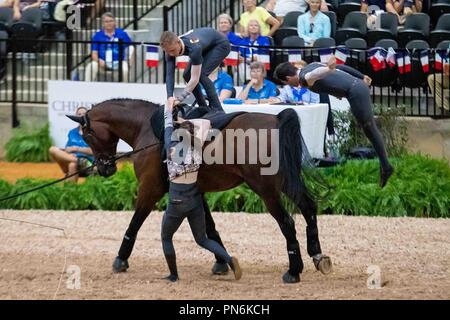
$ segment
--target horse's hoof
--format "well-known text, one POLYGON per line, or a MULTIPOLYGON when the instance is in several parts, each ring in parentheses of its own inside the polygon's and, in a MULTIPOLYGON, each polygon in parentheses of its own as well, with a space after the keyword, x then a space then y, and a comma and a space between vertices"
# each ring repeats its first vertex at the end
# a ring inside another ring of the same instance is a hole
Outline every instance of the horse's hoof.
POLYGON ((298 275, 294 276, 289 273, 290 272, 286 272, 283 276, 282 278, 284 283, 288 283, 288 284, 292 283, 296 283, 300 282, 300 276, 298 275))
POLYGON ((332 269, 332 263, 331 258, 325 255, 320 254, 316 254, 318 255, 313 256, 313 261, 316 268, 318 270, 323 274, 326 274, 324 275, 331 273, 332 269))
POLYGON ((128 261, 127 260, 123 260, 118 257, 116 257, 113 263, 112 268, 113 272, 115 273, 126 272, 129 267, 128 261))
POLYGON ((225 275, 228 273, 229 269, 228 264, 226 263, 221 263, 215 262, 215 263, 212 269, 212 273, 215 275, 225 275))

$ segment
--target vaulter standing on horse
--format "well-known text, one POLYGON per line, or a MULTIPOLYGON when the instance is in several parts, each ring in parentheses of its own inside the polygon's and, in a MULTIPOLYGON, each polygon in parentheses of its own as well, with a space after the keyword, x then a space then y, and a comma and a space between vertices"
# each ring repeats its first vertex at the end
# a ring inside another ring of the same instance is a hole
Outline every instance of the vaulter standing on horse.
POLYGON ((216 111, 223 111, 213 83, 208 77, 224 60, 228 55, 230 51, 230 44, 227 38, 221 33, 211 28, 199 28, 194 29, 179 37, 175 33, 167 31, 163 32, 160 39, 160 45, 166 54, 166 88, 168 97, 173 97, 176 57, 181 56, 189 56, 190 60, 189 66, 184 71, 183 77, 187 84, 183 92, 175 98, 178 102, 182 102, 192 93, 193 93, 200 107, 207 105, 201 89, 200 84, 204 86, 211 108, 216 111))

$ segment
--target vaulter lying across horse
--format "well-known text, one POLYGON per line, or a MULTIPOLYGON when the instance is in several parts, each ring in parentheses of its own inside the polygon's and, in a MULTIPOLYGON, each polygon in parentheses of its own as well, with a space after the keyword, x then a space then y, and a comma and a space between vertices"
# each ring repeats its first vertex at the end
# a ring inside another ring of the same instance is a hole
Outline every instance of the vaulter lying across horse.
MULTIPOLYGON (((284 193, 299 209, 306 221, 307 251, 317 269, 326 274, 330 272, 332 267, 331 259, 322 254, 318 233, 317 218, 317 204, 305 185, 300 173, 302 165, 302 141, 298 116, 294 109, 287 109, 276 115, 257 113, 240 113, 232 115, 202 115, 211 120, 212 126, 222 131, 231 130, 267 132, 267 137, 256 135, 258 146, 264 145, 272 155, 277 151, 278 170, 273 174, 262 174, 270 165, 259 160, 255 163, 241 163, 238 159, 241 155, 234 138, 230 138, 225 134, 221 135, 221 142, 215 150, 215 157, 219 153, 223 158, 222 163, 202 164, 199 170, 197 184, 201 193, 224 191, 235 187, 245 182, 257 194, 262 198, 267 208, 278 224, 286 240, 289 263, 289 269, 283 276, 283 281, 287 283, 299 282, 303 264, 293 218, 282 205, 281 197, 284 193), (231 149, 233 152, 231 162, 226 159, 231 149), (277 140, 270 136, 278 133, 277 140)), ((130 256, 139 230, 157 201, 161 199, 168 190, 167 168, 163 165, 162 118, 162 106, 141 100, 115 99, 96 104, 84 117, 69 116, 71 119, 81 124, 83 131, 83 137, 93 150, 99 174, 105 177, 110 176, 116 172, 116 163, 110 159, 116 154, 116 149, 119 138, 125 141, 135 150, 154 144, 155 146, 136 153, 133 157, 135 171, 139 184, 138 195, 135 212, 127 229, 117 256, 113 264, 113 272, 123 272, 129 268, 128 260, 130 256)), ((206 202, 203 197, 207 237, 223 246, 206 202)), ((216 261, 212 269, 215 274, 227 274, 228 268, 226 261, 216 255, 216 261)), ((250 150, 249 142, 245 139, 245 150, 250 150)))

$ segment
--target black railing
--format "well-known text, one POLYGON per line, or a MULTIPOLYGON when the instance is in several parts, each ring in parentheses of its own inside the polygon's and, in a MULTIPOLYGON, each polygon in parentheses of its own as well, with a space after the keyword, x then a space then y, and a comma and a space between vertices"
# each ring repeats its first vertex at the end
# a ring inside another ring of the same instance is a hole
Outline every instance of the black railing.
POLYGON ((133 26, 134 31, 138 29, 138 22, 150 12, 163 2, 165 0, 104 0, 104 6, 100 7, 96 3, 84 5, 81 11, 82 15, 82 29, 77 31, 74 35, 74 40, 89 40, 93 33, 91 32, 99 30, 102 27, 101 22, 101 15, 107 11, 112 13, 117 19, 117 26, 124 29, 128 27, 133 26))
MULTIPOLYGON (((154 67, 147 67, 146 55, 147 45, 159 46, 155 43, 130 43, 126 45, 121 42, 115 43, 110 49, 119 51, 114 63, 105 61, 109 68, 102 68, 103 62, 96 64, 90 58, 77 65, 73 63, 79 56, 90 52, 91 41, 45 40, 30 40, 39 47, 47 48, 47 52, 23 53, 18 48, 24 48, 24 40, 0 40, 0 47, 7 45, 8 52, 6 57, 0 57, 0 102, 13 103, 13 126, 19 125, 15 108, 18 103, 47 103, 47 80, 96 81, 146 83, 164 83, 164 63, 162 52, 158 47, 158 65, 154 67), (72 64, 73 68, 67 66, 72 64)), ((406 116, 449 118, 448 107, 450 100, 448 89, 443 86, 450 81, 450 76, 444 74, 443 70, 434 68, 436 50, 428 49, 429 73, 422 72, 419 50, 410 52, 411 58, 411 72, 400 74, 397 67, 384 69, 376 72, 372 69, 368 50, 350 50, 346 64, 354 67, 372 78, 372 102, 382 105, 381 112, 386 108, 402 107, 406 116), (440 77, 446 81, 439 81, 440 77)), ((290 50, 299 50, 305 62, 320 61, 320 48, 255 47, 250 56, 243 56, 237 66, 227 67, 226 70, 233 78, 235 86, 240 86, 249 79, 249 65, 251 60, 260 60, 259 54, 263 52, 270 57, 270 68, 267 73, 267 78, 274 81, 272 74, 275 67, 282 62, 288 61, 290 50)), ((177 69, 175 81, 183 85, 182 70, 177 69)), ((108 46, 111 42, 101 42, 98 44, 108 46)))
MULTIPOLYGON (((168 7, 166 5, 163 11, 164 29, 180 34, 184 33, 194 28, 205 27, 210 27, 217 28, 217 17, 221 14, 225 13, 229 14, 236 23, 243 11, 242 0, 217 0, 213 1, 209 0, 180 0, 168 7)), ((264 0, 258 0, 257 5, 263 4, 264 0)))

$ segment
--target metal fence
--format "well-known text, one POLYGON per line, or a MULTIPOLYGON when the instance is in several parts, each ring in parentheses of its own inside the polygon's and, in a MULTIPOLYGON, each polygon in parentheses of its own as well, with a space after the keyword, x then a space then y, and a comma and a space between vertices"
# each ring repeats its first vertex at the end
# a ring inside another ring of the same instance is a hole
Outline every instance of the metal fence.
MULTIPOLYGON (((165 6, 163 12, 164 30, 172 31, 178 34, 184 33, 194 28, 205 27, 217 28, 217 17, 221 14, 225 13, 229 14, 235 23, 238 21, 243 9, 242 1, 238 0, 217 0, 213 1, 209 0, 180 0, 169 6, 165 6)), ((258 0, 256 5, 260 5, 266 0, 258 0)))
MULTIPOLYGON (((146 83, 164 83, 165 63, 161 49, 157 47, 159 60, 156 66, 149 67, 150 63, 146 58, 148 46, 159 46, 155 43, 121 43, 99 42, 98 45, 115 46, 117 57, 116 62, 101 62, 96 65, 90 58, 78 62, 80 56, 90 56, 91 41, 45 40, 30 40, 40 49, 35 52, 21 52, 17 49, 25 46, 22 40, 0 40, 0 48, 7 46, 7 55, 0 58, 0 102, 12 103, 13 108, 19 103, 47 103, 47 80, 96 81, 146 83), (103 64, 108 65, 104 69, 103 64)), ((381 105, 380 113, 387 108, 403 107, 406 116, 423 116, 440 118, 449 117, 448 108, 450 100, 448 85, 450 77, 434 67, 437 51, 433 49, 427 50, 429 61, 429 72, 424 72, 420 59, 422 50, 411 51, 411 72, 399 73, 398 68, 387 67, 380 71, 374 71, 370 62, 371 58, 369 52, 364 50, 350 50, 346 63, 369 75, 373 80, 371 89, 373 102, 381 105)), ((247 82, 250 76, 248 66, 252 60, 258 60, 262 49, 270 58, 270 68, 267 72, 267 78, 272 81, 273 71, 277 65, 289 59, 289 55, 295 50, 302 55, 302 59, 307 62, 320 61, 320 48, 254 47, 249 56, 244 55, 237 66, 223 68, 233 77, 235 87, 247 82)), ((175 78, 178 83, 183 84, 182 70, 177 69, 175 78)))

